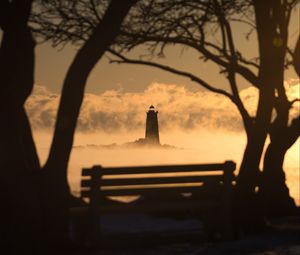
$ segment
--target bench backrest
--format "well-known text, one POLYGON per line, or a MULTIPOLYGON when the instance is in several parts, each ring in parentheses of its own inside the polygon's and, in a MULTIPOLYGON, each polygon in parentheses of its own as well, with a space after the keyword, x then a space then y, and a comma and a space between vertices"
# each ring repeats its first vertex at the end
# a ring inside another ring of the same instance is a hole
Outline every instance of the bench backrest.
POLYGON ((100 166, 95 166, 91 168, 86 168, 82 170, 82 175, 84 179, 81 182, 81 197, 88 198, 94 200, 104 196, 116 196, 139 195, 144 195, 156 193, 166 194, 167 193, 190 193, 197 192, 201 186, 208 186, 214 184, 220 185, 226 188, 231 186, 234 179, 235 162, 227 161, 225 163, 215 164, 177 165, 130 167, 109 167, 103 168, 100 166))

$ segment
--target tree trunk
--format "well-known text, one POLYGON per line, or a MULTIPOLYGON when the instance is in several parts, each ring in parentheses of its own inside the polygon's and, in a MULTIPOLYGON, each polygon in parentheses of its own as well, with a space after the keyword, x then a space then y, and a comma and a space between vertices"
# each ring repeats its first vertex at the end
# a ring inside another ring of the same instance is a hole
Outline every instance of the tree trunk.
POLYGON ((261 183, 260 187, 259 192, 260 199, 266 216, 274 216, 287 215, 293 212, 295 208, 295 204, 294 200, 290 197, 288 188, 285 182, 286 181, 284 172, 283 167, 284 158, 287 150, 279 148, 275 143, 271 142, 268 146, 264 159, 264 164, 261 183))
POLYGON ((255 12, 260 60, 260 65, 258 77, 259 97, 259 101, 256 114, 253 125, 247 132, 248 143, 246 147, 239 174, 236 187, 236 209, 237 219, 243 228, 250 230, 257 227, 262 226, 263 220, 263 215, 262 210, 258 206, 255 190, 259 183, 259 166, 266 138, 270 130, 271 117, 273 108, 275 104, 275 89, 282 89, 284 82, 284 61, 286 50, 287 38, 288 34, 287 31, 288 21, 283 18, 285 13, 279 0, 269 1, 253 0, 255 12))
POLYGON ((1 115, 4 121, 0 125, 1 142, 0 161, 0 171, 1 205, 2 203, 1 213, 0 242, 4 245, 8 245, 12 247, 22 247, 23 250, 39 242, 41 220, 40 215, 39 200, 37 192, 36 174, 40 168, 36 149, 34 143, 29 122, 23 105, 30 93, 33 87, 34 63, 34 51, 35 45, 30 30, 27 26, 27 19, 30 11, 31 1, 19 1, 18 3, 12 2, 6 12, 7 17, 1 19, 1 27, 3 31, 0 53, 0 68, 1 98, 0 103, 1 115))
POLYGON ((1 242, 14 247, 20 247, 20 245, 24 248, 34 247, 34 244, 39 243, 41 228, 41 210, 39 201, 37 183, 38 159, 36 155, 35 147, 33 143, 29 125, 24 109, 20 109, 17 111, 11 111, 7 112, 2 115, 5 119, 5 123, 1 123, 1 139, 3 147, 5 151, 1 151, 1 160, 0 179, 1 193, 1 203, 3 207, 1 210, 1 242))
POLYGON ((55 128, 54 138, 53 138, 49 156, 43 170, 44 180, 42 185, 44 198, 43 201, 44 210, 47 221, 47 227, 48 231, 47 236, 48 240, 53 240, 57 245, 68 240, 68 225, 69 203, 70 193, 67 178, 67 167, 73 143, 73 139, 77 121, 84 95, 84 91, 87 79, 90 73, 96 64, 108 48, 114 41, 119 32, 122 21, 136 0, 126 0, 120 1, 116 0, 112 0, 100 24, 94 30, 92 35, 78 52, 75 57, 69 69, 64 82, 55 128))
POLYGON ((262 212, 258 206, 255 191, 258 185, 260 176, 259 165, 266 137, 266 133, 264 134, 260 133, 259 130, 256 130, 256 134, 252 133, 248 140, 245 150, 242 162, 240 167, 240 171, 238 175, 235 193, 234 202, 234 218, 238 231, 247 232, 254 232, 259 230, 263 228, 265 224, 262 217, 262 212))
MULTIPOLYGON (((299 117, 294 119, 289 127, 287 121, 288 120, 280 119, 280 114, 272 125, 276 126, 270 134, 271 141, 266 151, 264 159, 264 164, 262 177, 259 192, 260 199, 266 215, 273 216, 293 213, 295 206, 294 200, 290 197, 288 188, 285 182, 285 175, 283 167, 284 159, 286 153, 291 146, 295 143, 299 136, 300 132, 300 122, 299 117), (284 121, 283 123, 278 121, 284 121)), ((289 116, 287 108, 285 115, 289 116)))
POLYGON ((294 66, 296 73, 297 71, 298 76, 300 76, 300 37, 299 35, 294 52, 293 61, 294 66))

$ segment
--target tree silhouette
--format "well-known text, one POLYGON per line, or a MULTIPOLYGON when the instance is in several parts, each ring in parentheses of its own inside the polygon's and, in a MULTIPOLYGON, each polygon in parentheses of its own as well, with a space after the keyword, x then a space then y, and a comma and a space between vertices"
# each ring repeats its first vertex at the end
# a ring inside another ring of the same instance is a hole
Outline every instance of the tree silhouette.
POLYGON ((300 75, 300 36, 299 36, 297 41, 295 49, 293 53, 293 62, 295 70, 297 73, 299 77, 300 75))
MULTIPOLYGON (((262 1, 254 0, 244 1, 224 0, 216 1, 176 0, 164 1, 145 0, 139 2, 126 20, 121 32, 115 43, 115 47, 110 49, 110 53, 117 57, 111 62, 133 64, 140 64, 155 67, 188 78, 209 90, 227 97, 235 104, 241 115, 247 136, 247 143, 239 173, 237 185, 237 199, 244 216, 251 215, 248 211, 249 207, 254 209, 255 189, 260 185, 265 185, 265 182, 260 182, 259 164, 267 135, 271 132, 270 125, 273 108, 277 108, 276 124, 281 119, 278 105, 283 105, 284 92, 284 68, 288 66, 290 61, 287 61, 288 29, 291 12, 298 1, 262 1), (143 60, 143 58, 131 59, 123 54, 141 45, 146 45, 148 53, 153 56, 164 56, 164 48, 177 44, 197 51, 201 60, 217 64, 221 69, 221 73, 226 74, 229 84, 229 91, 217 87, 205 81, 195 74, 153 61, 143 60), (259 56, 257 60, 246 59, 238 50, 232 28, 233 22, 239 22, 249 27, 249 36, 254 30, 257 36, 259 56), (259 91, 259 102, 254 117, 249 114, 240 97, 236 77, 242 77, 259 91), (276 99, 276 93, 280 96, 276 99)), ((34 21, 42 25, 39 31, 45 40, 51 40, 55 46, 69 42, 75 44, 82 44, 101 20, 102 11, 96 1, 80 0, 77 4, 61 6, 53 5, 49 12, 52 16, 58 18, 60 22, 53 22, 50 17, 41 21, 35 16, 34 21)), ((282 177, 282 164, 277 161, 276 171, 270 163, 269 150, 265 159, 265 167, 282 177), (267 167, 268 163, 272 167, 267 167)), ((284 178, 280 178, 281 185, 285 187, 284 178)), ((271 146, 277 146, 278 142, 274 142, 271 146)))
MULTIPOLYGON (((284 69, 289 65, 287 60, 288 28, 291 12, 297 1, 226 1, 179 1, 151 1, 140 6, 140 18, 135 17, 136 25, 129 25, 125 28, 119 41, 120 47, 109 51, 119 59, 111 61, 117 63, 140 64, 156 67, 191 79, 210 91, 221 94, 228 98, 235 104, 241 115, 247 136, 247 142, 237 182, 237 201, 239 201, 239 211, 241 215, 249 215, 249 208, 254 207, 255 190, 258 186, 264 193, 262 197, 268 205, 272 204, 270 200, 273 196, 273 209, 277 196, 281 197, 282 202, 277 204, 277 209, 284 204, 292 208, 294 204, 289 196, 282 167, 284 156, 286 152, 299 136, 298 127, 298 117, 288 126, 289 110, 294 102, 289 102, 286 96, 284 85, 284 69), (147 45, 149 53, 154 56, 156 52, 163 56, 165 47, 176 44, 196 50, 202 59, 210 61, 220 66, 227 77, 231 91, 222 90, 206 82, 194 74, 155 62, 141 59, 131 59, 120 53, 130 50, 142 44, 147 45), (236 46, 236 42, 231 27, 235 21, 250 26, 250 31, 256 31, 258 42, 259 62, 246 59, 236 46), (250 117, 240 97, 236 80, 236 76, 241 76, 259 90, 259 101, 255 115, 250 117), (271 137, 271 143, 265 157, 263 179, 260 178, 259 164, 266 138, 269 133, 271 137), (272 108, 276 109, 277 117, 271 125, 272 108), (218 25, 218 34, 211 37, 211 30, 218 25), (286 135, 278 136, 279 132, 286 135), (276 189, 276 194, 272 193, 276 189)), ((255 224, 250 223, 250 228, 255 224)), ((245 222, 251 222, 250 218, 245 222)))
MULTIPOLYGON (((31 12, 32 1, 28 0, 0 1, 0 26, 3 33, 0 52, 0 66, 1 96, 1 112, 5 121, 1 126, 2 145, 0 158, 1 162, 0 181, 2 203, 6 205, 8 209, 1 209, 1 243, 23 249, 38 246, 39 241, 45 241, 55 245, 64 244, 68 238, 69 206, 70 194, 67 179, 67 166, 72 146, 75 127, 83 97, 85 84, 89 74, 94 66, 117 36, 122 22, 131 6, 135 4, 136 0, 125 0, 121 2, 115 0, 101 2, 103 15, 86 40, 84 44, 78 51, 69 69, 65 79, 56 123, 55 132, 49 156, 45 166, 41 169, 34 142, 32 137, 30 125, 24 107, 24 103, 30 94, 34 84, 34 54, 35 42, 31 34, 32 30, 28 25, 28 19, 31 12)), ((63 1, 36 1, 36 6, 32 7, 40 16, 47 15, 42 10, 49 5, 54 4, 61 5, 63 1)), ((69 1, 70 5, 75 1, 69 1)))
MULTIPOLYGON (((284 157, 287 151, 297 140, 300 134, 300 115, 293 118, 289 115, 294 103, 299 102, 299 98, 289 101, 283 86, 278 89, 278 95, 275 103, 276 117, 271 124, 269 135, 270 135, 270 143, 265 153, 261 187, 260 192, 261 198, 267 214, 276 215, 288 212, 295 207, 295 203, 289 196, 288 188, 285 183, 285 176, 283 168, 284 157)), ((293 63, 296 71, 299 76, 299 37, 293 54, 293 63)))
POLYGON ((33 87, 34 78, 34 52, 35 44, 30 29, 27 24, 31 9, 32 1, 28 0, 23 1, 13 0, 13 1, 0 1, 0 27, 3 33, 0 51, 1 113, 3 120, 0 126, 1 139, 0 166, 0 184, 1 190, 0 195, 2 205, 0 215, 1 221, 0 232, 1 246, 8 245, 16 246, 21 245, 24 249, 30 244, 38 242, 40 227, 40 211, 36 180, 35 176, 40 168, 39 162, 28 119, 24 107, 24 103, 30 94, 33 87))
MULTIPOLYGON (((70 194, 67 178, 67 168, 72 147, 74 134, 81 105, 83 100, 86 81, 93 68, 108 48, 114 41, 119 32, 122 21, 127 14, 131 6, 135 4, 136 0, 126 0, 121 2, 116 0, 112 0, 109 4, 107 1, 99 1, 103 15, 96 26, 91 29, 89 34, 85 36, 85 41, 76 54, 69 68, 64 81, 56 122, 54 135, 51 146, 49 156, 44 167, 44 179, 42 186, 44 190, 43 203, 48 232, 49 239, 54 240, 58 238, 61 240, 67 239, 68 227, 69 200, 70 194)), ((43 26, 47 25, 48 17, 53 15, 53 11, 60 13, 64 13, 65 7, 71 7, 80 6, 84 1, 55 1, 40 2, 40 8, 37 13, 33 14, 33 18, 39 26, 36 30, 43 34, 44 30, 43 26)), ((79 38, 81 34, 75 31, 73 36, 79 38)), ((73 21, 67 18, 66 23, 73 21)), ((55 29, 54 34, 60 34, 55 29)), ((80 11, 84 12, 87 10, 83 9, 80 11)), ((69 39, 73 38, 70 35, 69 39)))

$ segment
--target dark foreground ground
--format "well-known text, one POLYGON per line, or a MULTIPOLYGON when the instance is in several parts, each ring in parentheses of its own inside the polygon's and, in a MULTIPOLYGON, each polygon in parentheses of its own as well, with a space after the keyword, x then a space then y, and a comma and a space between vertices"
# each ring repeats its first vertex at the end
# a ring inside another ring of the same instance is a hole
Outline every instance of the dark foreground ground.
MULTIPOLYGON (((191 241, 185 240, 183 241, 185 235, 184 233, 180 233, 183 238, 177 240, 174 237, 174 241, 162 244, 158 244, 152 240, 155 239, 159 239, 160 235, 154 235, 149 240, 142 244, 137 240, 139 239, 128 241, 127 245, 120 246, 117 242, 113 242, 113 244, 101 249, 97 248, 91 249, 78 248, 66 254, 91 255, 211 255, 223 255, 221 254, 230 255, 300 255, 300 216, 294 216, 292 217, 286 217, 270 221, 270 228, 264 232, 259 234, 245 236, 238 240, 227 242, 211 242, 200 240, 199 242, 192 237, 191 241)), ((61 255, 66 253, 57 253, 61 255)))
MULTIPOLYGON (((224 255, 300 255, 300 216, 286 217, 270 221, 268 230, 258 234, 244 236, 238 240, 225 242, 217 241, 213 242, 207 241, 195 231, 202 227, 194 220, 183 221, 168 219, 163 219, 152 221, 144 217, 136 215, 125 220, 120 218, 119 222, 114 219, 106 219, 107 226, 104 223, 103 229, 107 235, 106 238, 111 241, 99 247, 89 248, 81 246, 60 250, 61 249, 39 251, 31 254, 48 255, 57 255, 55 254, 67 255, 71 254, 78 255, 224 255), (146 233, 152 233, 147 236, 141 236, 146 233), (140 232, 136 231, 138 224, 140 232), (157 231, 152 232, 153 228, 157 231)), ((15 253, 3 252, 3 246, 0 250, 0 254, 30 254, 19 248, 21 252, 15 253)))

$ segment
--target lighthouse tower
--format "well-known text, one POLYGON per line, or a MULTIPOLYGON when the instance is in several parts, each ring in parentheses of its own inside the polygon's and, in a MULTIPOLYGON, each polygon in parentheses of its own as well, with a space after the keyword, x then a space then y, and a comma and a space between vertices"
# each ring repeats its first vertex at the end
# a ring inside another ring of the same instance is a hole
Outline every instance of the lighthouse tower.
POLYGON ((151 104, 147 113, 146 124, 146 132, 145 137, 146 143, 151 144, 159 144, 159 135, 158 120, 158 116, 157 118, 158 111, 156 111, 154 106, 152 105, 151 104))

